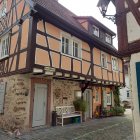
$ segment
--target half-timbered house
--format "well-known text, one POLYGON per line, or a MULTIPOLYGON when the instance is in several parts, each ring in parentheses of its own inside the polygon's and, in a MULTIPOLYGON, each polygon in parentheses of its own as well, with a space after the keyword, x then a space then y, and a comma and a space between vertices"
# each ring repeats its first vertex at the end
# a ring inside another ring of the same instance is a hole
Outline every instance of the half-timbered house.
POLYGON ((0 25, 0 114, 0 122, 6 124, 10 125, 9 121, 14 122, 20 127, 27 128, 44 125, 51 125, 51 115, 53 110, 59 106, 69 106, 73 105, 73 101, 78 97, 83 97, 88 103, 88 108, 86 114, 85 113, 86 118, 90 118, 94 117, 95 110, 98 105, 109 109, 114 104, 113 97, 113 89, 118 86, 123 85, 124 81, 123 74, 123 64, 122 59, 112 44, 112 40, 116 34, 92 17, 87 17, 77 16, 73 13, 64 7, 56 0, 2 0, 0 3, 1 7, 0 14, 1 12, 0 25))
MULTIPOLYGON (((136 136, 135 139, 140 139, 140 115, 139 117, 140 111, 140 0, 105 0, 100 0, 98 6, 103 8, 107 10, 106 7, 107 9, 108 4, 112 1, 116 7, 116 13, 115 18, 116 16, 116 21, 118 32, 118 39, 119 47, 118 45, 119 52, 122 56, 124 60, 124 61, 128 67, 129 74, 130 80, 131 89, 133 106, 134 128, 136 136)), ((104 15, 105 17, 105 12, 104 15)))

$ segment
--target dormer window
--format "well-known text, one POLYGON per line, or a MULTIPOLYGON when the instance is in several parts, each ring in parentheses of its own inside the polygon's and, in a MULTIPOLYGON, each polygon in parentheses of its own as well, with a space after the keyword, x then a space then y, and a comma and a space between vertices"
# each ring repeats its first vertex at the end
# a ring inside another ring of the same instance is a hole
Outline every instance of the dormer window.
POLYGON ((111 36, 110 35, 106 33, 105 40, 107 43, 111 44, 111 36))
POLYGON ((98 38, 99 36, 99 28, 94 25, 93 26, 93 35, 97 36, 98 38))
POLYGON ((0 17, 2 17, 6 15, 6 12, 7 0, 3 0, 1 3, 0 13, 0 17))

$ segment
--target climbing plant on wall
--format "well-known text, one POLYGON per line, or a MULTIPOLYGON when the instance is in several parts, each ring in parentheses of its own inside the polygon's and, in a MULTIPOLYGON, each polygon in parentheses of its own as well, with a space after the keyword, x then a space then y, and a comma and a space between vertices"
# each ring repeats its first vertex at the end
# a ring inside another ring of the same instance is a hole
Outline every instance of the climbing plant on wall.
POLYGON ((120 96, 119 87, 115 87, 114 92, 113 90, 114 96, 114 105, 116 106, 120 106, 120 99, 119 94, 120 96))

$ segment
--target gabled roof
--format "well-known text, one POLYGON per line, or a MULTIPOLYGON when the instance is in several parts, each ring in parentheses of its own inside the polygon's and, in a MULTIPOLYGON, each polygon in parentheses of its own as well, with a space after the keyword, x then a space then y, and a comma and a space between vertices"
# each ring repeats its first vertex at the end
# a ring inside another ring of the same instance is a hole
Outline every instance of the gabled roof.
POLYGON ((118 57, 120 57, 116 48, 109 44, 107 44, 103 42, 99 39, 89 34, 87 30, 75 19, 75 17, 79 17, 73 13, 69 10, 63 6, 56 0, 31 0, 34 2, 34 6, 35 10, 37 10, 42 17, 47 19, 47 20, 51 22, 55 25, 56 25, 62 29, 65 29, 66 31, 71 33, 72 31, 73 35, 74 35, 85 41, 88 41, 86 42, 91 43, 98 48, 106 52, 114 55, 118 57))

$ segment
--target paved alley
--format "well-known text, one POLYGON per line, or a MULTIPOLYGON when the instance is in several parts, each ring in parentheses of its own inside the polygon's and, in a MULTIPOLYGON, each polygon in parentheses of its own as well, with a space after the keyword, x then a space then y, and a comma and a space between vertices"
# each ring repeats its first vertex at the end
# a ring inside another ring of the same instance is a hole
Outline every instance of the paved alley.
MULTIPOLYGON (((63 127, 60 126, 48 128, 42 128, 34 130, 30 132, 24 134, 19 138, 17 139, 24 140, 133 140, 132 122, 131 111, 129 110, 127 110, 125 116, 121 117, 111 117, 100 119, 95 119, 85 122, 81 124, 76 124, 66 125, 63 127)), ((6 137, 6 135, 0 132, 1 134, 0 140, 13 140, 12 138, 8 137, 6 137)))

